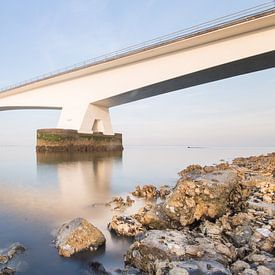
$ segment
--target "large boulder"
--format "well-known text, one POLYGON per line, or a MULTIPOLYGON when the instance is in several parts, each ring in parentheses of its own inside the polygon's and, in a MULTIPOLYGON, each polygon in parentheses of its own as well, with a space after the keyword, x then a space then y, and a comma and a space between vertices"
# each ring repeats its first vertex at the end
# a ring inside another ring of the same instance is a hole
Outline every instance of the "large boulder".
POLYGON ((57 247, 59 254, 65 257, 69 257, 74 254, 81 251, 90 249, 91 250, 95 250, 104 244, 106 240, 102 232, 85 219, 81 218, 77 218, 67 223, 63 224, 58 231, 55 241, 55 246, 57 247))
POLYGON ((135 242, 131 245, 125 257, 125 261, 126 265, 133 266, 147 272, 152 273, 156 272, 156 263, 163 261, 184 261, 192 259, 199 260, 213 260, 225 265, 227 265, 236 259, 236 253, 234 247, 229 244, 224 244, 218 241, 215 241, 207 237, 204 237, 187 230, 183 231, 171 230, 151 230, 146 233, 143 239, 135 242))
POLYGON ((202 168, 201 166, 197 165, 186 168, 180 173, 181 177, 178 182, 175 189, 165 201, 163 207, 163 211, 173 220, 177 220, 184 226, 191 224, 197 220, 208 218, 212 219, 220 217, 225 213, 229 206, 232 207, 237 203, 239 198, 236 194, 238 187, 238 176, 236 171, 226 166, 206 167, 202 168))

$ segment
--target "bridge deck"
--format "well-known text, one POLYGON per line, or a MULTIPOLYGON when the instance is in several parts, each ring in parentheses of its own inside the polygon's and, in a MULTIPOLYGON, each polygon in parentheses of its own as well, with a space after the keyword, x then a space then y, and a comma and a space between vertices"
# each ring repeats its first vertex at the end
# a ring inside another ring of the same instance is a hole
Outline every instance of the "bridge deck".
POLYGON ((31 79, 14 84, 8 86, 0 89, 1 93, 25 86, 69 73, 77 71, 125 57, 170 44, 193 37, 221 29, 252 20, 272 14, 275 12, 275 4, 273 0, 264 4, 259 5, 252 8, 248 9, 213 20, 176 32, 147 41, 143 43, 134 45, 115 52, 110 53, 64 68, 45 74, 35 77, 31 79))

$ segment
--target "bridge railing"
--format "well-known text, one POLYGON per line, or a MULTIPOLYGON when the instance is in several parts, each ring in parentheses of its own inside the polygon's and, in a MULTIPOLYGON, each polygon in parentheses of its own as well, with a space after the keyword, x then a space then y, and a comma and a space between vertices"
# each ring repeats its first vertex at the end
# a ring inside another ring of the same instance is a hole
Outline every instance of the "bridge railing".
POLYGON ((54 77, 62 74, 85 68, 113 60, 136 53, 140 52, 174 42, 188 38, 211 31, 217 29, 225 27, 240 22, 247 21, 255 18, 260 17, 268 13, 273 13, 275 10, 275 1, 270 1, 226 16, 225 16, 212 20, 175 32, 149 40, 145 42, 136 44, 122 49, 117 51, 98 56, 70 66, 66 67, 41 75, 32 78, 27 80, 23 81, 1 88, 0 92, 6 91, 39 81, 54 77))

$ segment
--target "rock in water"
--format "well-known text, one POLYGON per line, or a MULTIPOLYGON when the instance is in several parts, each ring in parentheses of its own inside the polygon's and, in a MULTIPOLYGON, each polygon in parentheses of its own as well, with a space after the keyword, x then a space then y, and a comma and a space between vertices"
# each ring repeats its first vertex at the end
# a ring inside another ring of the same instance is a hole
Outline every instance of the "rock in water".
POLYGON ((6 267, 0 270, 0 275, 12 275, 16 273, 17 272, 13 269, 9 267, 6 267))
POLYGON ((0 264, 5 264, 9 262, 15 255, 19 253, 23 253, 26 249, 23 245, 17 242, 15 243, 14 243, 7 248, 0 251, 0 264))
POLYGON ((55 246, 57 247, 59 254, 65 257, 69 257, 74 254, 78 252, 90 249, 91 250, 96 250, 100 246, 104 244, 106 240, 102 232, 85 219, 81 218, 77 218, 63 225, 62 225, 58 231, 55 242, 55 246))
POLYGON ((237 172, 232 169, 222 169, 217 166, 214 171, 210 170, 212 172, 206 172, 201 166, 191 166, 181 172, 181 178, 178 182, 173 192, 168 197, 164 203, 163 211, 173 220, 177 220, 184 226, 191 224, 197 220, 204 218, 217 218, 221 216, 225 213, 238 184, 238 179, 237 172))
POLYGON ((208 260, 213 260, 225 265, 227 265, 236 259, 236 253, 234 247, 227 244, 226 245, 218 241, 214 241, 209 238, 197 236, 190 231, 186 230, 185 231, 169 230, 151 230, 146 233, 143 239, 132 244, 129 249, 125 257, 125 261, 126 265, 133 266, 151 274, 156 272, 156 263, 163 261, 184 261, 192 259, 201 260, 199 259, 208 260))
POLYGON ((92 275, 111 275, 111 273, 107 272, 103 265, 101 263, 97 262, 91 262, 89 265, 89 274, 92 275))
POLYGON ((112 219, 112 220, 108 225, 109 230, 111 230, 115 231, 117 235, 133 237, 145 231, 142 225, 142 224, 132 217, 128 216, 114 216, 112 219))

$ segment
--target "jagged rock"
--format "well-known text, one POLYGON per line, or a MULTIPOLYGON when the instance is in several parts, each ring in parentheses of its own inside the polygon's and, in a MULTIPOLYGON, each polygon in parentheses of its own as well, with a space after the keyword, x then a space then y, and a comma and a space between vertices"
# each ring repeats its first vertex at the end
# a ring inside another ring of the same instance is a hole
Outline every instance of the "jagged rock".
POLYGON ((125 263, 138 268, 146 272, 156 272, 155 261, 182 261, 192 259, 203 259, 214 260, 226 265, 237 258, 233 246, 229 246, 225 245, 220 242, 211 240, 210 238, 194 235, 191 231, 185 230, 186 231, 166 230, 151 230, 146 233, 143 239, 132 244, 129 249, 125 257, 125 263))
POLYGON ((159 190, 159 196, 162 200, 166 199, 166 198, 172 191, 171 187, 167 185, 164 185, 160 187, 159 190))
POLYGON ((257 275, 257 272, 255 270, 248 268, 250 269, 245 269, 244 271, 239 274, 243 275, 257 275))
POLYGON ((247 262, 240 260, 238 260, 232 264, 230 270, 231 268, 231 271, 232 273, 237 275, 238 274, 239 274, 245 270, 245 269, 249 269, 250 267, 250 266, 247 262))
POLYGON ((148 273, 145 273, 140 270, 137 268, 132 267, 128 267, 126 268, 122 271, 122 275, 148 275, 148 273))
POLYGON ((209 237, 213 239, 221 239, 221 235, 223 230, 222 226, 212 222, 208 221, 203 221, 205 222, 201 223, 200 228, 201 231, 204 235, 209 237))
POLYGON ((13 269, 9 267, 6 267, 0 270, 0 275, 11 275, 15 274, 16 271, 13 269))
POLYGON ((275 271, 275 270, 272 270, 262 265, 258 266, 257 269, 258 275, 274 275, 275 271))
MULTIPOLYGON (((246 225, 242 226, 237 226, 234 230, 230 235, 230 236, 232 239, 233 243, 235 247, 241 247, 245 245, 246 244, 248 244, 251 238, 252 234, 252 230, 250 226, 246 225)), ((227 234, 229 234, 228 232, 227 234)))
POLYGON ((254 233, 250 241, 250 244, 251 248, 255 250, 258 249, 262 250, 266 252, 272 253, 273 249, 274 251, 275 243, 275 232, 273 232, 266 228, 257 228, 254 233))
POLYGON ((142 225, 149 229, 163 229, 174 228, 178 228, 179 224, 178 222, 175 222, 170 219, 162 210, 162 204, 156 205, 148 204, 141 208, 134 216, 142 225))
POLYGON ((156 275, 161 275, 165 274, 174 275, 185 275, 199 274, 212 275, 216 274, 223 275, 229 275, 232 273, 221 264, 215 261, 209 260, 203 260, 199 261, 193 260, 189 260, 187 261, 176 261, 168 262, 170 261, 158 262, 158 260, 155 264, 156 268, 156 275))
POLYGON ((252 253, 245 258, 245 259, 252 264, 252 263, 261 264, 267 264, 273 262, 275 262, 275 259, 272 257, 273 256, 267 253, 263 254, 265 253, 252 253))
MULTIPOLYGON (((214 172, 206 173, 201 166, 192 167, 184 170, 180 173, 181 177, 174 190, 169 196, 164 203, 163 211, 173 220, 177 220, 184 226, 191 224, 195 221, 204 218, 217 218, 222 216, 226 211, 229 204, 233 202, 233 198, 238 198, 234 195, 238 185, 238 179, 237 172, 232 169, 222 170, 214 170, 214 172)), ((234 202, 235 207, 237 202, 234 202)))
POLYGON ((135 201, 129 196, 127 196, 125 200, 121 197, 117 196, 119 197, 114 197, 111 201, 107 203, 107 206, 113 206, 113 210, 123 211, 124 210, 128 207, 132 206, 135 201))
POLYGON ((23 253, 26 249, 23 245, 17 242, 15 243, 14 243, 7 248, 0 251, 0 264, 5 264, 9 262, 15 255, 19 253, 23 253))
POLYGON ((57 247, 59 254, 65 257, 69 257, 74 254, 81 251, 90 249, 91 250, 96 250, 100 246, 104 244, 106 240, 102 232, 85 219, 81 218, 77 218, 67 223, 63 224, 58 231, 55 241, 55 246, 57 247))
POLYGON ((97 262, 94 261, 89 264, 89 269, 88 267, 89 274, 94 275, 111 275, 111 273, 107 272, 103 265, 101 263, 97 262))
POLYGON ((149 199, 157 199, 159 195, 159 193, 156 187, 152 185, 145 185, 142 187, 141 187, 138 185, 135 190, 133 193, 132 191, 132 195, 137 197, 149 199))
POLYGON ((117 235, 125 236, 129 236, 132 237, 137 235, 141 233, 145 230, 141 223, 132 217, 128 216, 114 216, 112 219, 112 220, 108 225, 109 230, 111 230, 115 231, 117 235))

